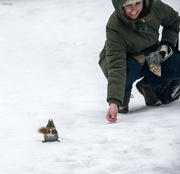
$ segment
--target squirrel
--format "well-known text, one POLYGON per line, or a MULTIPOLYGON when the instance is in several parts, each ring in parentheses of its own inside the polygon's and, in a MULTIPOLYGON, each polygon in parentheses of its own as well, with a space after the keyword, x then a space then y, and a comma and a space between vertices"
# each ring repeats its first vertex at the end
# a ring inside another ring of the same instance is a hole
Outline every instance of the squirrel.
POLYGON ((56 141, 61 142, 57 139, 59 138, 58 133, 54 124, 53 120, 50 120, 50 118, 46 126, 47 127, 42 127, 38 129, 38 132, 44 134, 44 141, 41 142, 45 143, 43 142, 49 142, 56 141))

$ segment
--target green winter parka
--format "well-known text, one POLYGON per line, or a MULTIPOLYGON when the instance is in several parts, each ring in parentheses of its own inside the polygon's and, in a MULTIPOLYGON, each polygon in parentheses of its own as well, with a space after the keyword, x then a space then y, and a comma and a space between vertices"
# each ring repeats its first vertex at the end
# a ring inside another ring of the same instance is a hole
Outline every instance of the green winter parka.
POLYGON ((106 40, 105 45, 103 49, 100 54, 99 64, 102 70, 108 81, 107 100, 108 103, 115 103, 119 106, 123 101, 126 79, 126 58, 130 56, 135 57, 141 55, 146 55, 153 51, 157 50, 159 43, 159 29, 161 25, 163 28, 161 43, 169 44, 170 46, 174 46, 177 41, 179 31, 180 19, 178 13, 171 8, 171 7, 159 0, 143 0, 143 11, 145 7, 145 13, 142 12, 141 17, 135 20, 132 20, 126 16, 122 7, 124 0, 112 0, 115 10, 113 14, 110 17, 106 27, 106 40))

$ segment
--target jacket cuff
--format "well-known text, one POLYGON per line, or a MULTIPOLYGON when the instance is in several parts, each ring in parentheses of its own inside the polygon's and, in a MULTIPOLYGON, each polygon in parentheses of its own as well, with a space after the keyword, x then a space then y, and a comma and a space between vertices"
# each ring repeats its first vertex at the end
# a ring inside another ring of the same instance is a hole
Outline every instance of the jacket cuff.
POLYGON ((119 100, 115 99, 109 99, 108 103, 109 101, 109 105, 112 103, 117 104, 118 108, 120 106, 121 102, 119 100))
POLYGON ((167 41, 163 41, 159 44, 162 45, 167 45, 171 47, 173 49, 176 47, 171 43, 167 41))

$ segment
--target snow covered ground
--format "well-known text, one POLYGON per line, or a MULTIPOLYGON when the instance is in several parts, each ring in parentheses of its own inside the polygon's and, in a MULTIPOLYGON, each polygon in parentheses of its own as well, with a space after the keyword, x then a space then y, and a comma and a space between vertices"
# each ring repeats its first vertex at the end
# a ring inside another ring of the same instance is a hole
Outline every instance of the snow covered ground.
MULTIPOLYGON (((113 174, 180 174, 180 99, 170 104, 154 108, 150 108, 145 106, 143 97, 138 92, 134 86, 133 91, 134 98, 130 101, 130 112, 125 115, 119 115, 117 122, 112 124, 106 121, 105 116, 108 106, 106 102, 106 81, 98 65, 98 56, 104 44, 105 38, 105 26, 113 8, 110 0, 33 0, 29 1, 15 0, 0 0, 0 118, 0 174, 113 174), (37 129, 47 124, 48 119, 53 119, 58 130, 61 142, 42 143, 43 136, 37 133, 37 129)), ((163 0, 180 12, 180 0, 163 0)))

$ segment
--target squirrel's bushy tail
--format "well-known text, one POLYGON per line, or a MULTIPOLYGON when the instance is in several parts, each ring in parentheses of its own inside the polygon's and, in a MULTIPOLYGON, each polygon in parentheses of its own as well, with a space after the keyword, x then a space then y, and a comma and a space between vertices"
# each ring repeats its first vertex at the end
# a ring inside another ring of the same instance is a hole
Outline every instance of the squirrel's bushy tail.
POLYGON ((46 130, 46 127, 43 127, 38 129, 38 133, 40 133, 45 134, 46 130))

